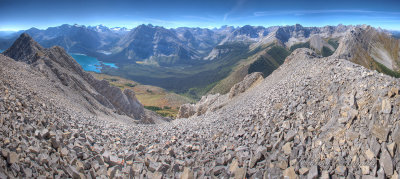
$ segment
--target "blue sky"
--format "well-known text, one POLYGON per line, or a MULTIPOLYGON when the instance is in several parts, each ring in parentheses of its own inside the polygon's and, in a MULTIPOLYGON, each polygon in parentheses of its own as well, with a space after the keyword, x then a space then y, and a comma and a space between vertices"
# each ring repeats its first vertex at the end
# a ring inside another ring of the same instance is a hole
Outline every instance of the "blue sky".
POLYGON ((111 27, 121 26, 131 28, 141 24, 153 24, 169 28, 185 26, 192 27, 218 27, 225 25, 241 26, 246 25, 260 25, 264 26, 301 24, 305 26, 318 26, 344 24, 366 24, 391 30, 400 30, 400 0, 377 0, 373 1, 367 0, 337 0, 333 1, 327 0, 273 0, 257 0, 204 0, 200 1, 178 0, 94 0, 67 0, 63 1, 51 0, 0 0, 0 30, 20 30, 35 27, 42 29, 63 24, 97 25, 101 24, 111 27))

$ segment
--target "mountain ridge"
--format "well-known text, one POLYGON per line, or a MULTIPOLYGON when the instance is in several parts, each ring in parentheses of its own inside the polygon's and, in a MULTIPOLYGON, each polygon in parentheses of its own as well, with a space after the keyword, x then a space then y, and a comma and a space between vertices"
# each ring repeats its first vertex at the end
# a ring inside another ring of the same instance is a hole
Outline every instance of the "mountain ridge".
MULTIPOLYGON (((128 31, 124 30, 122 34, 114 33, 110 28, 103 26, 91 26, 69 25, 65 24, 58 27, 52 27, 45 30, 41 30, 33 28, 25 31, 39 41, 43 46, 48 47, 56 45, 64 47, 67 51, 79 53, 90 54, 100 59, 107 60, 118 58, 122 63, 134 59, 130 62, 149 60, 162 65, 167 65, 177 63, 188 63, 184 61, 195 60, 193 59, 201 60, 208 55, 214 47, 218 45, 222 45, 228 42, 233 42, 252 43, 257 42, 263 44, 275 41, 266 35, 280 31, 280 35, 272 35, 282 43, 286 43, 287 49, 299 40, 292 39, 289 43, 286 38, 288 31, 299 31, 300 33, 306 33, 305 36, 316 31, 320 31, 325 33, 324 38, 327 34, 336 32, 335 26, 327 26, 318 28, 314 27, 304 27, 300 25, 288 26, 274 26, 270 27, 254 26, 249 25, 241 27, 223 27, 215 29, 199 28, 186 28, 188 27, 166 29, 160 26, 146 25, 141 25, 128 31), (157 32, 155 39, 146 39, 149 48, 146 48, 148 52, 138 49, 134 45, 128 48, 129 44, 141 39, 136 35, 152 37, 151 32, 157 32), (175 48, 172 54, 178 59, 165 57, 171 55, 171 50, 166 50, 169 48, 175 48), (105 55, 109 53, 116 53, 110 56, 105 55), (148 50, 154 48, 153 52, 148 50), (76 39, 80 37, 83 39, 76 39), (183 50, 185 52, 178 52, 183 50), (148 29, 143 31, 144 28, 148 29), (149 43, 151 41, 155 42, 149 43)), ((348 27, 340 25, 337 26, 339 30, 348 27)), ((298 34, 293 32, 292 36, 298 34)), ((300 39, 301 42, 305 39, 300 39)))
POLYGON ((128 89, 122 92, 116 87, 111 86, 107 81, 101 81, 97 80, 91 75, 85 72, 75 60, 67 54, 63 48, 57 46, 47 49, 43 48, 28 35, 24 33, 15 42, 12 46, 3 53, 5 55, 15 59, 16 61, 20 61, 28 64, 34 69, 38 71, 48 78, 53 82, 60 83, 59 87, 67 96, 71 96, 71 100, 69 103, 76 103, 84 106, 91 112, 95 114, 101 112, 108 114, 112 113, 113 110, 120 115, 126 115, 137 121, 149 122, 153 121, 150 116, 147 116, 146 112, 141 104, 137 100, 134 92, 128 89), (28 50, 23 52, 20 50, 28 50))

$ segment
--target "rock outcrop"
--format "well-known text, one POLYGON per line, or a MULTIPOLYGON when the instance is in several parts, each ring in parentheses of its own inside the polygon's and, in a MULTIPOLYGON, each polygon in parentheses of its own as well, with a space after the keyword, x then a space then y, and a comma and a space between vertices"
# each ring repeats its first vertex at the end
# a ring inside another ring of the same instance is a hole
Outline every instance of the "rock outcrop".
POLYGON ((177 118, 188 118, 192 116, 199 116, 204 114, 207 112, 215 111, 225 105, 228 100, 227 95, 213 94, 209 94, 211 95, 203 96, 200 101, 195 104, 184 104, 180 106, 179 111, 177 115, 177 118))
POLYGON ((262 73, 260 72, 255 72, 246 76, 243 80, 243 81, 238 83, 233 86, 228 94, 230 99, 242 93, 256 85, 257 85, 264 79, 262 73))
POLYGON ((253 73, 249 74, 240 82, 236 84, 231 88, 229 93, 224 95, 216 94, 211 94, 202 97, 200 101, 195 104, 185 104, 181 106, 178 113, 177 118, 188 118, 192 116, 199 116, 204 114, 208 112, 212 112, 223 107, 225 105, 233 98, 261 83, 263 79, 262 73, 258 72, 253 73))
POLYGON ((84 72, 80 65, 60 47, 54 47, 47 49, 42 47, 28 35, 24 33, 15 42, 10 48, 6 50, 3 54, 18 61, 21 61, 29 64, 34 68, 40 71, 52 81, 56 81, 62 84, 63 92, 67 94, 79 94, 86 100, 74 99, 77 103, 83 103, 90 111, 94 112, 98 110, 108 113, 108 112, 104 107, 108 108, 122 115, 126 115, 138 121, 142 120, 146 118, 143 106, 140 103, 136 98, 134 92, 130 90, 126 90, 123 92, 118 88, 110 85, 107 81, 100 81, 96 79, 88 73, 84 72))

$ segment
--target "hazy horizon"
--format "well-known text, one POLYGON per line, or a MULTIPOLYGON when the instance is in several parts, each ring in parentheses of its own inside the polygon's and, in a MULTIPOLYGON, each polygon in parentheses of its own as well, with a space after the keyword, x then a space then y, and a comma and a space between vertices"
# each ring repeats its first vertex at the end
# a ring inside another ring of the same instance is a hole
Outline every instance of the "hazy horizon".
MULTIPOLYGON (((133 29, 141 25, 149 25, 161 27, 168 29, 187 28, 199 28, 218 29, 227 26, 238 28, 248 25, 253 26, 259 26, 269 28, 267 27, 282 26, 293 26, 298 24, 278 25, 272 25, 268 26, 262 25, 252 25, 248 24, 240 26, 235 26, 226 24, 218 27, 209 27, 189 26, 167 27, 161 25, 157 25, 148 23, 149 24, 139 24, 130 28, 129 28, 125 26, 115 26, 113 27, 102 24, 94 25, 74 24, 61 24, 53 26, 45 27, 41 28, 35 27, 31 27, 27 29, 10 30, 6 30, 0 29, 0 32, 4 32, 8 34, 20 31, 25 31, 34 28, 41 30, 45 30, 49 28, 59 27, 63 25, 67 25, 74 26, 74 25, 81 26, 89 27, 104 26, 110 29, 113 28, 125 28, 129 30, 133 29)), ((336 26, 340 25, 349 26, 347 25, 357 26, 368 25, 375 28, 381 28, 385 30, 394 31, 400 31, 400 28, 399 30, 395 29, 388 29, 377 26, 373 26, 369 24, 334 24, 318 26, 306 26, 302 24, 299 24, 300 25, 304 27, 317 27, 332 26, 336 26)))
POLYGON ((237 0, 214 1, 210 0, 189 2, 181 0, 164 1, 160 0, 148 1, 135 1, 119 0, 112 2, 104 0, 96 1, 92 0, 82 1, 75 0, 54 2, 49 0, 27 1, 19 0, 3 0, 0 9, 0 31, 11 31, 24 30, 33 27, 44 29, 65 24, 77 24, 91 26, 102 24, 108 27, 123 27, 132 28, 142 24, 151 24, 168 28, 185 27, 195 27, 210 28, 219 27, 223 25, 238 26, 250 25, 257 26, 279 26, 299 24, 306 26, 319 26, 343 24, 348 25, 368 24, 372 26, 390 30, 400 30, 400 1, 363 1, 359 0, 353 1, 346 0, 326 1, 311 0, 307 1, 297 1, 293 0, 283 1, 237 0))

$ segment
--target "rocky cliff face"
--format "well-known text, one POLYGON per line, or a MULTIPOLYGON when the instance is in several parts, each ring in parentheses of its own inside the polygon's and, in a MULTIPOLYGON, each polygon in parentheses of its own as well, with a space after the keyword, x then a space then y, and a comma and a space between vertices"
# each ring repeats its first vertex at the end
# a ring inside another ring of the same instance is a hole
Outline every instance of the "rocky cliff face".
POLYGON ((18 61, 26 62, 36 69, 40 71, 52 81, 62 84, 62 92, 69 94, 73 93, 80 94, 85 100, 75 99, 75 102, 82 103, 90 103, 86 105, 91 111, 101 110, 99 111, 107 112, 104 107, 113 110, 119 114, 128 116, 138 121, 145 120, 146 117, 144 108, 136 98, 134 92, 130 90, 125 90, 123 93, 119 88, 111 86, 107 81, 100 81, 96 79, 89 74, 83 71, 79 64, 60 47, 54 47, 47 49, 42 47, 26 34, 22 34, 9 49, 4 52, 4 55, 8 56, 18 61))

